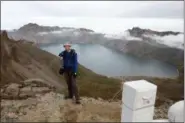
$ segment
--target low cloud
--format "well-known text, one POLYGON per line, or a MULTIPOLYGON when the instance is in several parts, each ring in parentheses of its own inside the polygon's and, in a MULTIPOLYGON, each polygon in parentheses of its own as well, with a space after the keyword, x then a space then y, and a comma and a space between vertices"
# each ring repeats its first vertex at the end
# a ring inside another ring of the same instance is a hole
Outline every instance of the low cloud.
POLYGON ((145 37, 149 37, 156 41, 157 43, 164 44, 170 47, 176 47, 174 48, 184 49, 184 45, 183 47, 184 43, 184 34, 180 34, 176 35, 172 35, 164 36, 150 35, 145 35, 145 37))

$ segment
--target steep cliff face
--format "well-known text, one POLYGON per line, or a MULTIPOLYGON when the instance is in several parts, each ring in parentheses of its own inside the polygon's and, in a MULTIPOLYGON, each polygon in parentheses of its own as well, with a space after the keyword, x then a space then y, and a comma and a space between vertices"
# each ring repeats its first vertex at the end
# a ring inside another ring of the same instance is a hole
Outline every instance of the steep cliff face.
POLYGON ((56 68, 57 70, 57 67, 60 67, 59 64, 53 66, 51 65, 52 61, 48 59, 56 60, 54 62, 58 61, 55 56, 51 55, 44 51, 40 50, 31 43, 32 42, 16 41, 12 40, 7 37, 7 34, 4 30, 1 34, 1 61, 2 59, 1 66, 2 64, 1 71, 1 85, 13 82, 19 83, 24 80, 32 78, 40 78, 48 82, 52 80, 53 84, 55 84, 61 87, 62 84, 58 84, 56 83, 60 81, 61 77, 57 74, 56 68))
POLYGON ((135 41, 137 40, 127 41, 117 40, 114 42, 115 41, 111 41, 104 43, 104 45, 111 48, 121 52, 122 53, 130 54, 131 55, 142 58, 155 59, 159 60, 160 61, 166 62, 176 66, 181 65, 183 65, 184 57, 184 50, 178 49, 179 48, 168 47, 164 45, 155 44, 145 41, 135 41))
POLYGON ((122 51, 126 53, 132 54, 136 56, 148 58, 157 59, 161 61, 167 62, 173 64, 173 65, 177 65, 181 63, 183 63, 184 57, 184 50, 182 50, 175 48, 165 47, 167 46, 152 45, 147 42, 133 41, 125 43, 125 45, 122 51))

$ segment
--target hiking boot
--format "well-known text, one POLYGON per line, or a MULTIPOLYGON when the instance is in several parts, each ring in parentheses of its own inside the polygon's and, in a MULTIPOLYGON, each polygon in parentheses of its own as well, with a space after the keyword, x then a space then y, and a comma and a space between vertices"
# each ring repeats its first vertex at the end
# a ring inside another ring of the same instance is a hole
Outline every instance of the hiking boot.
POLYGON ((76 100, 76 104, 80 104, 82 103, 78 100, 76 100))
POLYGON ((72 97, 70 96, 66 96, 63 98, 67 100, 68 99, 72 99, 72 97))

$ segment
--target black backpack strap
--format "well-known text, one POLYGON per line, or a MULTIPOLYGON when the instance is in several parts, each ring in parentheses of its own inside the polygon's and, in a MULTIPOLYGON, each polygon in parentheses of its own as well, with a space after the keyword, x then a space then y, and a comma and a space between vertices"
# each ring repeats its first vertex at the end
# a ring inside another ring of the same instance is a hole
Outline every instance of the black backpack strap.
POLYGON ((75 50, 73 49, 71 49, 71 57, 75 54, 75 50))
MULTIPOLYGON (((76 53, 74 49, 71 49, 70 55, 71 57, 72 58, 75 53, 76 53)), ((67 51, 63 51, 63 55, 65 58, 65 55, 67 51)))
POLYGON ((65 50, 63 51, 62 52, 64 58, 65 56, 66 51, 65 50))

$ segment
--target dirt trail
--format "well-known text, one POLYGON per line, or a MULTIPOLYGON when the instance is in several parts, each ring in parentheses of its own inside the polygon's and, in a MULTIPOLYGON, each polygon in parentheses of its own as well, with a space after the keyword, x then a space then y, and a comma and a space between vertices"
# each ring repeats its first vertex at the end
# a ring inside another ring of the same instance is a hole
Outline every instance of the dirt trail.
POLYGON ((94 122, 103 121, 117 121, 117 123, 120 119, 120 103, 118 102, 112 102, 110 103, 106 101, 100 100, 102 99, 96 100, 92 98, 87 98, 83 97, 81 101, 82 101, 82 105, 78 105, 74 104, 73 100, 64 100, 62 94, 59 94, 52 92, 41 95, 37 94, 36 98, 29 98, 25 100, 2 100, 2 109, 1 115, 2 119, 1 120, 2 122, 13 121, 17 121, 21 122, 25 121, 30 122, 37 122, 41 121, 48 122, 81 122, 90 121, 94 122))
POLYGON ((64 100, 64 95, 56 92, 56 90, 53 86, 46 82, 41 79, 29 79, 20 84, 14 83, 8 84, 2 87, 1 90, 1 122, 38 122, 80 122, 91 121, 95 122, 102 121, 120 121, 120 101, 116 102, 109 102, 101 99, 101 98, 97 99, 85 97, 80 98, 82 104, 78 105, 75 104, 74 100, 64 100))

